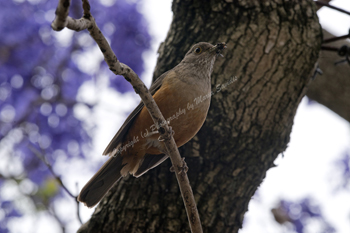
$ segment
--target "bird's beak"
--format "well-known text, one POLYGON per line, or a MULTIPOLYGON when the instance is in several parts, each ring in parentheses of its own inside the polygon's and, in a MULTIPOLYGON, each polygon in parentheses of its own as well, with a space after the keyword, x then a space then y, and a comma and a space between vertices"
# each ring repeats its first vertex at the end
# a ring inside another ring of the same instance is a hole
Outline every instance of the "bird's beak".
POLYGON ((217 52, 215 53, 219 55, 220 53, 221 55, 221 52, 222 50, 227 48, 227 44, 224 42, 220 43, 219 43, 214 46, 211 48, 210 48, 209 52, 211 53, 213 52, 217 52))

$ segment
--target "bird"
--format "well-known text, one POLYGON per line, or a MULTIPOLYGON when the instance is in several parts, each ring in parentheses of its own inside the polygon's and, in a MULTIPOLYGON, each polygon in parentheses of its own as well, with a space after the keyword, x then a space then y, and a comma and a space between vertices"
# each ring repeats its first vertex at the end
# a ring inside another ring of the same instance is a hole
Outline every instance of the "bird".
MULTIPOLYGON (((215 45, 205 42, 201 42, 192 46, 179 64, 172 69, 160 75, 151 86, 149 90, 165 119, 172 129, 174 139, 176 143, 177 147, 181 147, 195 136, 202 126, 206 118, 210 104, 211 94, 211 75, 216 58, 226 47, 226 43, 222 42, 215 45)), ((111 156, 91 179, 87 183, 82 189, 77 199, 89 207, 95 206, 118 180, 129 174, 139 177, 151 169, 159 165, 168 158, 164 144, 159 138, 157 129, 142 101, 141 101, 137 107, 133 110, 106 148, 103 154, 111 156)))

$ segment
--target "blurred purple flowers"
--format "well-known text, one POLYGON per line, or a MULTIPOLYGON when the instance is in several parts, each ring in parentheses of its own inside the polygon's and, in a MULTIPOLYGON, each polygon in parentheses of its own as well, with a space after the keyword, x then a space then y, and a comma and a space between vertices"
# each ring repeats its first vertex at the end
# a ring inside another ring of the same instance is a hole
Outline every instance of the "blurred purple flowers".
MULTIPOLYGON (((85 32, 74 33, 63 46, 50 27, 57 1, 42 0, 34 1, 0 1, 0 136, 1 154, 10 154, 22 163, 15 171, 10 169, 0 169, 0 186, 4 184, 4 179, 15 179, 19 183, 26 177, 39 186, 43 185, 51 176, 46 166, 38 158, 33 151, 33 147, 42 153, 50 164, 54 165, 58 156, 63 156, 68 160, 75 157, 84 157, 83 148, 89 146, 91 138, 83 122, 74 115, 74 107, 78 104, 83 104, 77 100, 77 94, 79 89, 84 82, 92 79, 92 74, 88 74, 82 71, 72 57, 74 53, 85 52, 96 44, 86 43, 80 39, 85 32)), ((110 41, 112 48, 117 55, 119 60, 127 64, 140 76, 143 71, 142 53, 150 47, 150 38, 147 25, 143 17, 137 10, 137 4, 124 0, 119 0, 107 6, 98 1, 92 2, 92 13, 101 29, 110 41)), ((5 217, 0 215, 0 231, 5 232, 7 218, 21 216, 10 200, 2 200, 0 192, 0 206, 5 212, 5 217)), ((131 85, 110 73, 110 86, 121 92, 132 90, 131 85)), ((71 17, 80 18, 82 13, 81 1, 73 1, 70 11, 71 17)), ((95 74, 107 73, 108 68, 103 61, 95 74)), ((84 104, 89 108, 94 106, 84 104)))
POLYGON ((337 186, 335 191, 342 189, 348 190, 350 187, 350 156, 348 151, 344 152, 341 158, 337 160, 336 160, 335 164, 336 168, 335 168, 337 172, 332 173, 332 174, 338 174, 338 176, 336 175, 335 176, 334 178, 338 181, 337 184, 339 186, 337 186))
POLYGON ((297 202, 294 202, 283 200, 280 201, 279 205, 271 210, 272 213, 275 219, 278 223, 283 224, 288 222, 291 223, 291 230, 296 232, 301 233, 307 232, 306 229, 312 220, 314 220, 314 230, 317 229, 316 232, 325 233, 332 233, 336 231, 325 219, 320 209, 318 204, 316 204, 314 200, 310 198, 305 198, 297 202))
POLYGON ((4 219, 1 221, 0 222, 0 232, 2 233, 6 233, 10 231, 7 228, 7 219, 16 217, 20 217, 21 215, 16 209, 14 206, 14 203, 10 201, 4 201, 0 199, 1 203, 0 204, 0 210, 2 210, 4 215, 4 219))

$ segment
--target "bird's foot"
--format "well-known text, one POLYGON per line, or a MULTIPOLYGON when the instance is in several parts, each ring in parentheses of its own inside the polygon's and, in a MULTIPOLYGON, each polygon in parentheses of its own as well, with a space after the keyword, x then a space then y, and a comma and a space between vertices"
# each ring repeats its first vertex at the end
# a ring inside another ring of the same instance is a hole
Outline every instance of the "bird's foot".
MULTIPOLYGON (((185 157, 183 157, 182 160, 182 166, 178 166, 178 170, 179 170, 178 174, 185 173, 183 174, 187 173, 189 168, 188 167, 186 162, 185 161, 185 157)), ((175 170, 174 166, 171 166, 170 169, 171 172, 175 172, 175 170)))
POLYGON ((157 131, 153 131, 149 133, 148 132, 147 137, 151 137, 150 136, 160 133, 157 131))
MULTIPOLYGON (((164 133, 166 132, 160 134, 163 134, 159 136, 158 140, 162 142, 163 141, 166 139, 171 139, 169 138, 167 138, 165 134, 164 133)), ((172 135, 172 137, 175 133, 175 131, 173 131, 171 126, 169 126, 169 129, 172 135)), ((163 129, 164 131, 164 128, 163 129)))
POLYGON ((188 167, 186 162, 185 161, 185 157, 183 157, 182 160, 182 166, 178 174, 185 173, 183 174, 187 173, 189 168, 188 167))

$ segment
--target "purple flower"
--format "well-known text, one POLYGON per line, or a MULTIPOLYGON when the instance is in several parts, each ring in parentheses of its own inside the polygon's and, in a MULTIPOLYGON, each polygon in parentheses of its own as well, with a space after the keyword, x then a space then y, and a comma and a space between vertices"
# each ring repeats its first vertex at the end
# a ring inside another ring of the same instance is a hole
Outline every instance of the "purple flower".
POLYGON ((341 158, 337 160, 336 159, 335 165, 337 170, 341 172, 340 173, 341 177, 336 177, 338 178, 336 179, 341 181, 341 184, 338 188, 337 186, 337 190, 340 189, 347 189, 349 188, 350 178, 350 156, 348 152, 344 152, 341 158))
POLYGON ((2 201, 0 206, 0 210, 1 209, 5 212, 5 216, 8 217, 21 217, 22 215, 15 207, 13 203, 14 202, 8 201, 2 201))
MULTIPOLYGON (((13 155, 20 159, 24 170, 19 178, 27 177, 37 185, 40 190, 52 175, 45 164, 35 155, 38 151, 53 167, 57 158, 62 157, 67 160, 78 157, 84 157, 82 148, 91 144, 91 138, 88 132, 91 128, 87 129, 82 121, 75 116, 74 107, 78 104, 77 97, 79 89, 85 81, 93 79, 91 75, 83 72, 72 58, 72 54, 87 51, 96 44, 86 45, 81 45, 78 39, 82 32, 74 34, 69 45, 62 46, 57 40, 50 27, 50 21, 58 1, 43 0, 34 4, 27 1, 0 1, 0 64, 1 68, 0 77, 0 141, 5 139, 15 128, 20 132, 19 136, 11 141, 13 145, 13 155)), ((150 38, 144 18, 137 10, 137 4, 124 0, 118 0, 111 6, 106 6, 97 1, 92 3, 92 13, 100 26, 111 42, 112 48, 122 62, 126 63, 140 75, 143 71, 142 53, 150 47, 150 38)), ((0 232, 7 232, 7 218, 22 216, 10 201, 0 200, 0 206, 6 210, 6 217, 0 221, 0 232)), ((132 89, 129 83, 122 82, 111 73, 110 78, 110 85, 119 91, 125 92, 132 89)), ((71 1, 70 16, 80 19, 82 12, 81 1, 71 1)), ((103 61, 97 74, 105 73, 109 68, 103 61)), ((50 201, 55 201, 55 197, 50 197, 50 201)))
POLYGON ((319 205, 317 205, 313 199, 308 197, 296 202, 294 202, 283 200, 280 201, 279 205, 271 210, 275 218, 275 220, 281 224, 288 222, 292 223, 295 231, 299 233, 304 233, 305 228, 311 219, 315 219, 321 224, 322 228, 322 233, 330 233, 335 232, 335 229, 327 222, 325 218, 322 214, 319 205))

